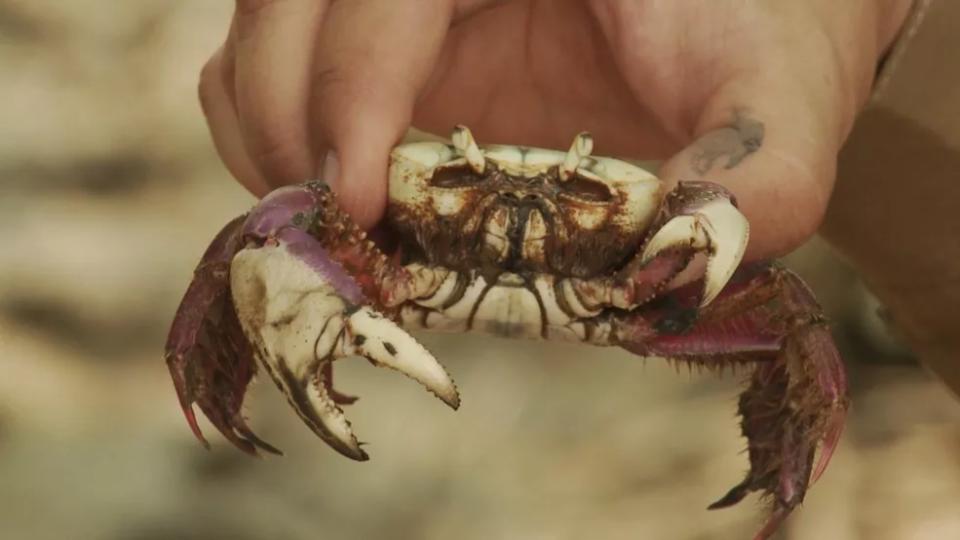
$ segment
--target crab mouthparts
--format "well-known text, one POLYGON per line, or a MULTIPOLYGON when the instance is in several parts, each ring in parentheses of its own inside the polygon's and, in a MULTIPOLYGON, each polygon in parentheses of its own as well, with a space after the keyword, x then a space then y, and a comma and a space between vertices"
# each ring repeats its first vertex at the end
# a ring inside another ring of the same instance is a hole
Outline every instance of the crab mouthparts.
POLYGON ((484 252, 500 267, 506 270, 519 269, 524 262, 543 263, 545 258, 544 251, 545 240, 548 235, 548 219, 539 201, 531 198, 518 200, 510 198, 506 204, 498 205, 488 216, 484 223, 482 243, 484 252))

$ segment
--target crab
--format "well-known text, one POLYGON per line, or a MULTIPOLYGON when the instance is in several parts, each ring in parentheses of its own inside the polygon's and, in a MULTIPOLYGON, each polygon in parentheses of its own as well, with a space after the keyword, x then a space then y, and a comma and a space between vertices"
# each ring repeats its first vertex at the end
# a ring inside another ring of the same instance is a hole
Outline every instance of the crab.
POLYGON ((456 410, 460 394, 445 369, 407 330, 483 333, 501 337, 557 340, 601 346, 617 346, 644 357, 659 357, 717 370, 732 366, 747 371, 750 382, 738 401, 742 431, 747 440, 750 468, 744 479, 708 508, 726 508, 758 490, 770 501, 770 516, 756 538, 768 538, 802 501, 809 486, 823 472, 838 442, 848 404, 845 372, 822 311, 811 291, 796 274, 774 262, 742 263, 750 228, 729 190, 710 182, 681 182, 671 188, 647 170, 618 159, 592 156, 593 140, 586 132, 577 135, 568 151, 501 145, 479 146, 468 129, 458 125, 449 141, 399 144, 390 155, 387 223, 395 240, 390 248, 372 241, 337 204, 334 194, 322 180, 279 188, 223 228, 204 253, 172 323, 165 354, 182 409, 194 434, 206 445, 192 406, 197 405, 224 437, 246 453, 280 452, 251 431, 242 412, 245 393, 259 366, 268 373, 306 425, 336 451, 357 461, 368 458, 340 407, 356 399, 334 390, 332 364, 341 357, 360 356, 409 376, 456 410))

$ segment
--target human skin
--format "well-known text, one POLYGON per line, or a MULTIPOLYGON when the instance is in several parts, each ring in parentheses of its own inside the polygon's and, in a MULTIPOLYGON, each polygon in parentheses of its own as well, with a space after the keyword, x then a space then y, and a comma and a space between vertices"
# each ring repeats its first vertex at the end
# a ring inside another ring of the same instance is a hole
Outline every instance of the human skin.
POLYGON ((833 187, 837 155, 869 93, 878 61, 892 42, 909 9, 910 0, 694 1, 595 0, 503 1, 475 0, 237 0, 229 36, 201 73, 200 97, 218 153, 237 180, 258 197, 278 186, 320 176, 331 183, 349 213, 364 227, 371 227, 382 217, 386 202, 387 156, 411 124, 428 131, 446 134, 455 123, 468 125, 480 141, 565 148, 579 130, 593 132, 597 153, 664 162, 660 175, 667 181, 707 179, 730 188, 752 225, 748 259, 778 257, 796 248, 819 228, 833 187))

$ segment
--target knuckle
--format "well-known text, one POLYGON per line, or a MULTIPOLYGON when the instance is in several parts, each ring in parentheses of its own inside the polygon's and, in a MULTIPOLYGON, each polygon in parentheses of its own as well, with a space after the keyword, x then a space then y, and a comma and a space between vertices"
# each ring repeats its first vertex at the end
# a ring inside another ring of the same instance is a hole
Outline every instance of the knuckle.
POLYGON ((323 62, 313 75, 313 85, 322 92, 340 94, 347 96, 353 96, 359 99, 367 99, 383 96, 407 95, 415 87, 408 78, 393 72, 392 68, 384 66, 378 62, 359 62, 336 58, 323 62))
POLYGON ((364 66, 339 63, 332 63, 314 72, 312 81, 313 91, 312 116, 323 125, 330 121, 353 123, 356 116, 374 112, 381 115, 380 120, 385 123, 393 122, 398 109, 395 104, 413 100, 413 92, 394 77, 385 76, 369 66, 364 66))
POLYGON ((356 101, 363 99, 361 89, 356 88, 355 79, 351 74, 352 70, 336 65, 329 65, 315 71, 312 78, 313 97, 311 115, 318 121, 321 128, 328 128, 327 123, 336 117, 352 109, 356 101))
POLYGON ((229 102, 231 106, 236 106, 236 98, 233 86, 234 68, 227 44, 218 50, 204 65, 200 71, 198 83, 198 97, 201 107, 205 114, 209 114, 211 107, 221 101, 229 102))
POLYGON ((291 132, 263 126, 255 131, 256 137, 249 146, 248 150, 252 159, 268 179, 283 183, 305 181, 309 179, 308 156, 304 145, 291 132))
POLYGON ((286 0, 236 0, 235 6, 236 14, 242 17, 254 16, 271 7, 284 2, 286 0))
POLYGON ((339 91, 347 88, 354 77, 351 76, 350 70, 338 65, 329 65, 317 70, 313 76, 313 85, 321 95, 326 93, 339 91))
POLYGON ((220 61, 218 56, 215 56, 207 61, 201 69, 198 84, 198 97, 201 108, 204 112, 209 112, 212 102, 217 98, 220 73, 220 61))

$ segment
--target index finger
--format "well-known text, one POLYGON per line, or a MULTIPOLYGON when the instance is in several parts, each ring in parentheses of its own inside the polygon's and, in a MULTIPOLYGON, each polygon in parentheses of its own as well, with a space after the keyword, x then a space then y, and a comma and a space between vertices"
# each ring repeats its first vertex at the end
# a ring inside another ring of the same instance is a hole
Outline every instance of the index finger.
POLYGON ((308 100, 312 61, 312 51, 328 0, 237 0, 235 20, 235 100, 241 134, 249 157, 264 178, 272 187, 308 180, 316 174, 316 162, 312 155, 309 137, 308 100))
POLYGON ((410 124, 416 99, 432 72, 456 8, 454 0, 368 0, 363 2, 341 1, 331 4, 324 19, 317 44, 311 102, 313 123, 319 154, 325 156, 324 177, 338 194, 342 205, 362 227, 371 228, 382 216, 386 202, 386 177, 388 156, 391 149, 403 136, 410 124))

